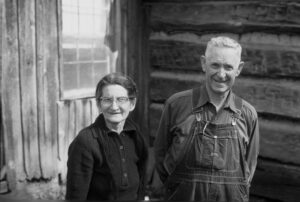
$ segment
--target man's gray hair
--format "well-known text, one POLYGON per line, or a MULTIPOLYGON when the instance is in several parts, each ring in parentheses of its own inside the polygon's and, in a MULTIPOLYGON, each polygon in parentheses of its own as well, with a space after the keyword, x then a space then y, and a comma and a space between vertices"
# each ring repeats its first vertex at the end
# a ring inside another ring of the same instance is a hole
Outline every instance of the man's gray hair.
POLYGON ((241 57, 242 48, 240 44, 238 42, 231 38, 224 36, 218 36, 220 37, 211 38, 211 39, 207 44, 207 46, 205 54, 207 57, 208 50, 213 47, 223 47, 232 48, 236 50, 239 57, 241 57))

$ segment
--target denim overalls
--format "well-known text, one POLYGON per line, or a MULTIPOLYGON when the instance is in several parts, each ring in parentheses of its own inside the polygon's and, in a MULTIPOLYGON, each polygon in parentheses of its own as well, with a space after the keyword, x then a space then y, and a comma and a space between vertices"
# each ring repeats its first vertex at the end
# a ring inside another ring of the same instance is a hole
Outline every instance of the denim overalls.
MULTIPOLYGON (((190 201, 239 202, 248 201, 249 189, 247 181, 248 177, 245 156, 245 149, 242 143, 242 139, 239 135, 236 125, 236 120, 240 118, 241 114, 232 112, 231 120, 229 124, 214 124, 212 120, 206 120, 202 109, 193 111, 195 112, 190 116, 173 131, 180 134, 176 134, 177 139, 174 141, 164 162, 165 166, 170 174, 166 182, 166 191, 165 200, 178 201, 190 201)), ((242 100, 237 97, 235 101, 240 113, 242 105, 242 100)), ((194 103, 200 97, 195 89, 193 92, 193 99, 194 103)))

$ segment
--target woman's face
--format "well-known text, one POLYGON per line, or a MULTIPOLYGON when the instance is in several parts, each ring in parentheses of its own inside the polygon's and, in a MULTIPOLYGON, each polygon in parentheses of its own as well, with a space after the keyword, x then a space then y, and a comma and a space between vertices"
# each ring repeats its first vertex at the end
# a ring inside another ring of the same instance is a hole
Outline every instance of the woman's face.
POLYGON ((101 112, 103 113, 105 121, 109 124, 116 125, 114 124, 119 124, 125 121, 131 111, 133 111, 135 107, 136 99, 129 99, 128 95, 128 91, 123 86, 119 85, 115 84, 117 85, 111 85, 105 86, 102 90, 102 95, 98 106, 101 112))

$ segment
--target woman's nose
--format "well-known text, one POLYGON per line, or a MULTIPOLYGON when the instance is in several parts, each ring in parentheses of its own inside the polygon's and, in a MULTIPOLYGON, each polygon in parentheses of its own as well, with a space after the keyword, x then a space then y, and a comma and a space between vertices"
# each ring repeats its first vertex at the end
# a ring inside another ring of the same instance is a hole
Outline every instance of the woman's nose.
POLYGON ((117 102, 118 101, 114 99, 112 102, 111 107, 113 109, 117 109, 119 106, 117 102))

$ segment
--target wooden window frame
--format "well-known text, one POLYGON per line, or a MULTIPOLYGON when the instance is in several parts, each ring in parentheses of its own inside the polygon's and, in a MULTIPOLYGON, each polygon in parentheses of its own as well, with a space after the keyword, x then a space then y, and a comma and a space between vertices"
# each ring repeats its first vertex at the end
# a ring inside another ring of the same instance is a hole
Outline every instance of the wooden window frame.
MULTIPOLYGON (((63 15, 62 0, 58 0, 58 34, 59 40, 58 38, 59 48, 59 71, 58 69, 59 75, 59 99, 62 100, 72 100, 77 99, 90 98, 94 97, 96 85, 90 88, 86 89, 80 88, 72 90, 66 91, 64 91, 64 83, 63 85, 64 74, 63 70, 65 62, 64 63, 63 52, 63 15)), ((117 71, 116 70, 115 66, 116 62, 117 54, 110 51, 109 47, 105 47, 106 56, 107 60, 107 69, 106 73, 113 72, 117 71)))

